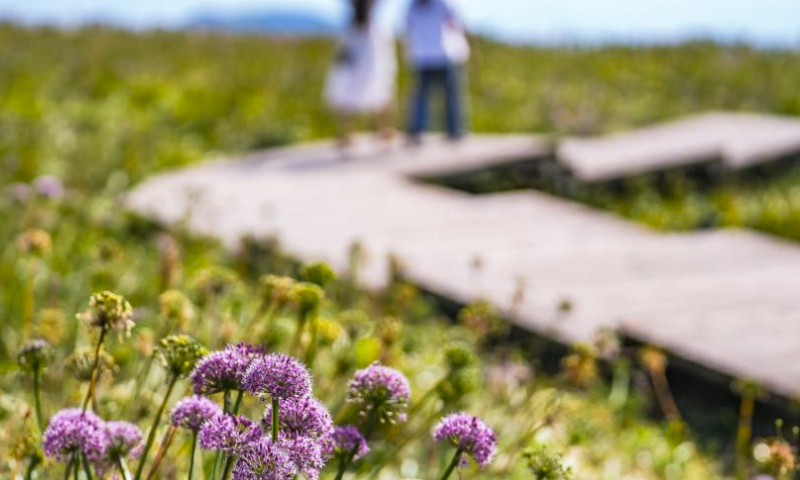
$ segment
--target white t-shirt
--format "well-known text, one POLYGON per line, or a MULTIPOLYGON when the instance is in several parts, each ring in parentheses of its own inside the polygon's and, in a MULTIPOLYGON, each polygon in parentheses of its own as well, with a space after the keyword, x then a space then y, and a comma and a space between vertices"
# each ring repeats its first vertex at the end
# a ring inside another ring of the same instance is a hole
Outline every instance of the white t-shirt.
POLYGON ((418 66, 426 66, 433 67, 464 63, 468 59, 470 51, 464 30, 454 8, 448 0, 429 0, 424 3, 414 0, 409 8, 407 16, 407 41, 408 55, 412 63, 418 66))

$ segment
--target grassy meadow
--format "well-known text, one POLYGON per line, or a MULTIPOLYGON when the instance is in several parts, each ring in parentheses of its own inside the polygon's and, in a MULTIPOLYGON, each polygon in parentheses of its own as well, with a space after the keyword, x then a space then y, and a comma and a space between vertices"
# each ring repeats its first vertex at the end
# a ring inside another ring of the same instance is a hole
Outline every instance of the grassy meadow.
MULTIPOLYGON (((176 347, 176 335, 191 335, 209 352, 242 341, 302 358, 315 380, 314 392, 338 424, 351 423, 366 432, 371 451, 360 460, 347 462, 346 479, 439 479, 455 449, 431 439, 431 429, 446 414, 462 410, 481 417, 498 435, 498 453, 485 471, 470 463, 459 470, 460 478, 644 480, 702 480, 767 472, 780 479, 793 476, 796 455, 783 436, 753 440, 746 429, 740 430, 737 451, 711 452, 699 448, 694 435, 671 410, 652 417, 670 391, 663 389, 664 356, 656 350, 622 351, 612 335, 601 336, 595 344, 577 347, 562 359, 559 374, 544 374, 530 344, 506 346, 504 322, 486 305, 467 306, 454 316, 397 276, 385 292, 365 292, 358 284, 359 251, 354 247, 352 269, 329 281, 282 254, 277 242, 248 240, 235 252, 224 251, 213 241, 159 226, 120 211, 119 196, 147 176, 221 152, 234 153, 332 135, 333 119, 319 100, 326 69, 335 49, 329 42, 173 32, 134 33, 97 27, 66 31, 4 24, 0 26, 0 356, 0 478, 132 478, 123 469, 100 472, 76 468, 88 459, 59 461, 42 453, 43 431, 54 413, 86 402, 102 419, 131 421, 155 441, 145 460, 127 458, 133 471, 161 463, 152 478, 174 479, 193 478, 224 478, 213 451, 193 451, 192 435, 170 428, 169 411, 193 389, 185 371, 178 372, 167 353, 176 347), (349 378, 376 361, 403 372, 412 388, 405 422, 370 425, 345 398, 349 378), (108 320, 89 305, 90 294, 108 290, 124 296, 134 309, 125 319, 135 322, 130 336, 97 327, 108 320), (50 347, 29 343, 42 338, 50 347)), ((672 47, 522 48, 479 40, 470 75, 470 101, 474 130, 498 132, 602 133, 707 109, 745 109, 800 115, 800 54, 696 43, 672 47)), ((755 215, 779 215, 778 224, 793 220, 798 175, 786 174, 750 188, 729 189, 755 215)), ((657 188, 647 188, 650 202, 631 217, 647 220, 654 210, 671 208, 657 188)), ((246 394, 234 409, 257 423, 265 407, 254 397, 246 394)), ((227 390, 208 394, 219 406, 232 409, 227 390)), ((323 480, 339 476, 336 462, 322 469, 323 480)), ((745 217, 731 217, 730 225, 749 224, 745 217)), ((745 407, 756 395, 746 393, 745 407)))

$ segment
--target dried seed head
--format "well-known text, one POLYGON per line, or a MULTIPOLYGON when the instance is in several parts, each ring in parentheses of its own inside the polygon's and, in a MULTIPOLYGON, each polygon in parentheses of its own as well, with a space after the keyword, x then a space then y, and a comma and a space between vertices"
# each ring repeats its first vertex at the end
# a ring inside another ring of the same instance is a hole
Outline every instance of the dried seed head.
POLYGON ((119 333, 125 332, 130 337, 130 332, 135 324, 133 320, 133 310, 130 304, 124 297, 109 291, 104 291, 98 293, 92 294, 89 301, 89 308, 85 311, 77 315, 78 319, 85 321, 88 325, 108 331, 113 330, 119 333))

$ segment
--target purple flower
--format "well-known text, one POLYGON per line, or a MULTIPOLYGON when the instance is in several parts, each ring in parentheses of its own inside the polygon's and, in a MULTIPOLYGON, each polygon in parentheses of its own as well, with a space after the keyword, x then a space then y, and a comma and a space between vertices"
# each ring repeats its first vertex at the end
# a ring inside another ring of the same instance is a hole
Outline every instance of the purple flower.
POLYGON ((106 439, 104 452, 102 458, 97 461, 95 466, 99 477, 103 478, 107 474, 117 469, 120 458, 136 458, 141 455, 144 445, 142 441, 142 432, 136 425, 126 422, 111 421, 104 424, 104 434, 106 439))
MULTIPOLYGON (((330 414, 323 404, 311 396, 303 398, 287 400, 281 403, 279 412, 280 432, 288 438, 304 437, 319 438, 326 436, 332 428, 332 419, 330 414)), ((272 421, 272 409, 269 404, 265 410, 262 425, 265 430, 269 429, 272 421)))
POLYGON ((224 413, 220 413, 203 424, 199 433, 199 439, 200 447, 205 450, 220 450, 230 454, 239 454, 264 436, 257 425, 243 416, 234 416, 224 413))
POLYGON ((18 203, 22 204, 27 203, 30 199, 32 194, 32 190, 30 186, 25 183, 19 182, 15 182, 7 187, 7 191, 12 200, 18 203))
POLYGON ((347 401, 355 404, 361 408, 362 415, 372 415, 373 410, 382 423, 389 423, 402 422, 406 420, 406 411, 410 397, 410 388, 407 380, 403 374, 394 369, 380 365, 377 362, 366 368, 355 372, 354 378, 350 380, 347 401))
POLYGON ((263 355, 262 349, 244 344, 230 345, 223 350, 214 352, 202 358, 197 364, 190 376, 196 394, 211 394, 229 390, 243 390, 242 381, 244 373, 253 360, 263 355))
POLYGON ((433 436, 436 441, 446 441, 463 452, 463 454, 471 455, 483 469, 489 464, 496 451, 497 445, 497 439, 493 430, 477 417, 462 413, 455 413, 445 417, 434 427, 433 436))
POLYGON ((323 453, 321 444, 313 439, 307 437, 299 436, 294 438, 283 440, 280 443, 285 446, 291 461, 295 465, 298 472, 304 476, 308 480, 318 480, 320 471, 324 468, 326 461, 323 453))
POLYGON ((107 441, 105 455, 113 458, 124 457, 137 458, 141 453, 143 447, 142 440, 142 432, 137 426, 131 423, 122 421, 111 421, 105 423, 105 433, 107 441))
POLYGON ((367 441, 360 432, 354 425, 339 426, 334 428, 330 435, 325 438, 323 444, 323 452, 327 458, 339 458, 352 456, 351 461, 358 460, 367 454, 370 450, 367 441))
POLYGON ((195 433, 199 431, 202 425, 207 421, 222 413, 222 410, 219 405, 205 397, 196 395, 194 396, 185 398, 177 403, 173 409, 171 415, 172 425, 185 428, 195 433))
POLYGON ((266 438, 262 438, 243 451, 232 471, 232 480, 291 480, 299 473, 297 467, 292 460, 286 446, 281 442, 276 444, 266 438))
POLYGON ((260 358, 255 359, 250 365, 245 374, 243 383, 246 390, 258 396, 268 395, 273 399, 283 400, 303 398, 310 395, 312 386, 311 376, 307 368, 295 358, 282 354, 270 354, 260 358))
POLYGON ((64 186, 60 180, 53 176, 40 176, 33 181, 33 184, 38 194, 49 199, 60 199, 64 194, 64 186))
POLYGON ((62 410, 52 417, 48 426, 45 430, 43 437, 43 443, 45 455, 63 462, 69 461, 75 453, 84 453, 90 461, 96 462, 101 459, 106 448, 107 440, 103 422, 93 413, 74 408, 62 410))

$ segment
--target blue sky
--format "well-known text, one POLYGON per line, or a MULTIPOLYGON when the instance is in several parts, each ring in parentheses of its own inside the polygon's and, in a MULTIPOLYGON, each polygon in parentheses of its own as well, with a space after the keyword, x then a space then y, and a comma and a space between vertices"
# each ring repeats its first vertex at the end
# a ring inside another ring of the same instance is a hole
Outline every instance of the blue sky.
MULTIPOLYGON (((534 40, 542 42, 579 41, 672 41, 690 37, 711 37, 727 40, 744 40, 764 45, 800 46, 800 0, 488 0, 458 0, 467 22, 473 29, 514 40, 534 40)), ((196 11, 234 11, 256 9, 310 9, 332 18, 343 16, 345 0, 23 0, 0 0, 0 16, 33 21, 79 22, 88 18, 102 18, 139 27, 176 25, 196 11)), ((407 0, 383 0, 382 17, 388 23, 396 21, 407 0)))

